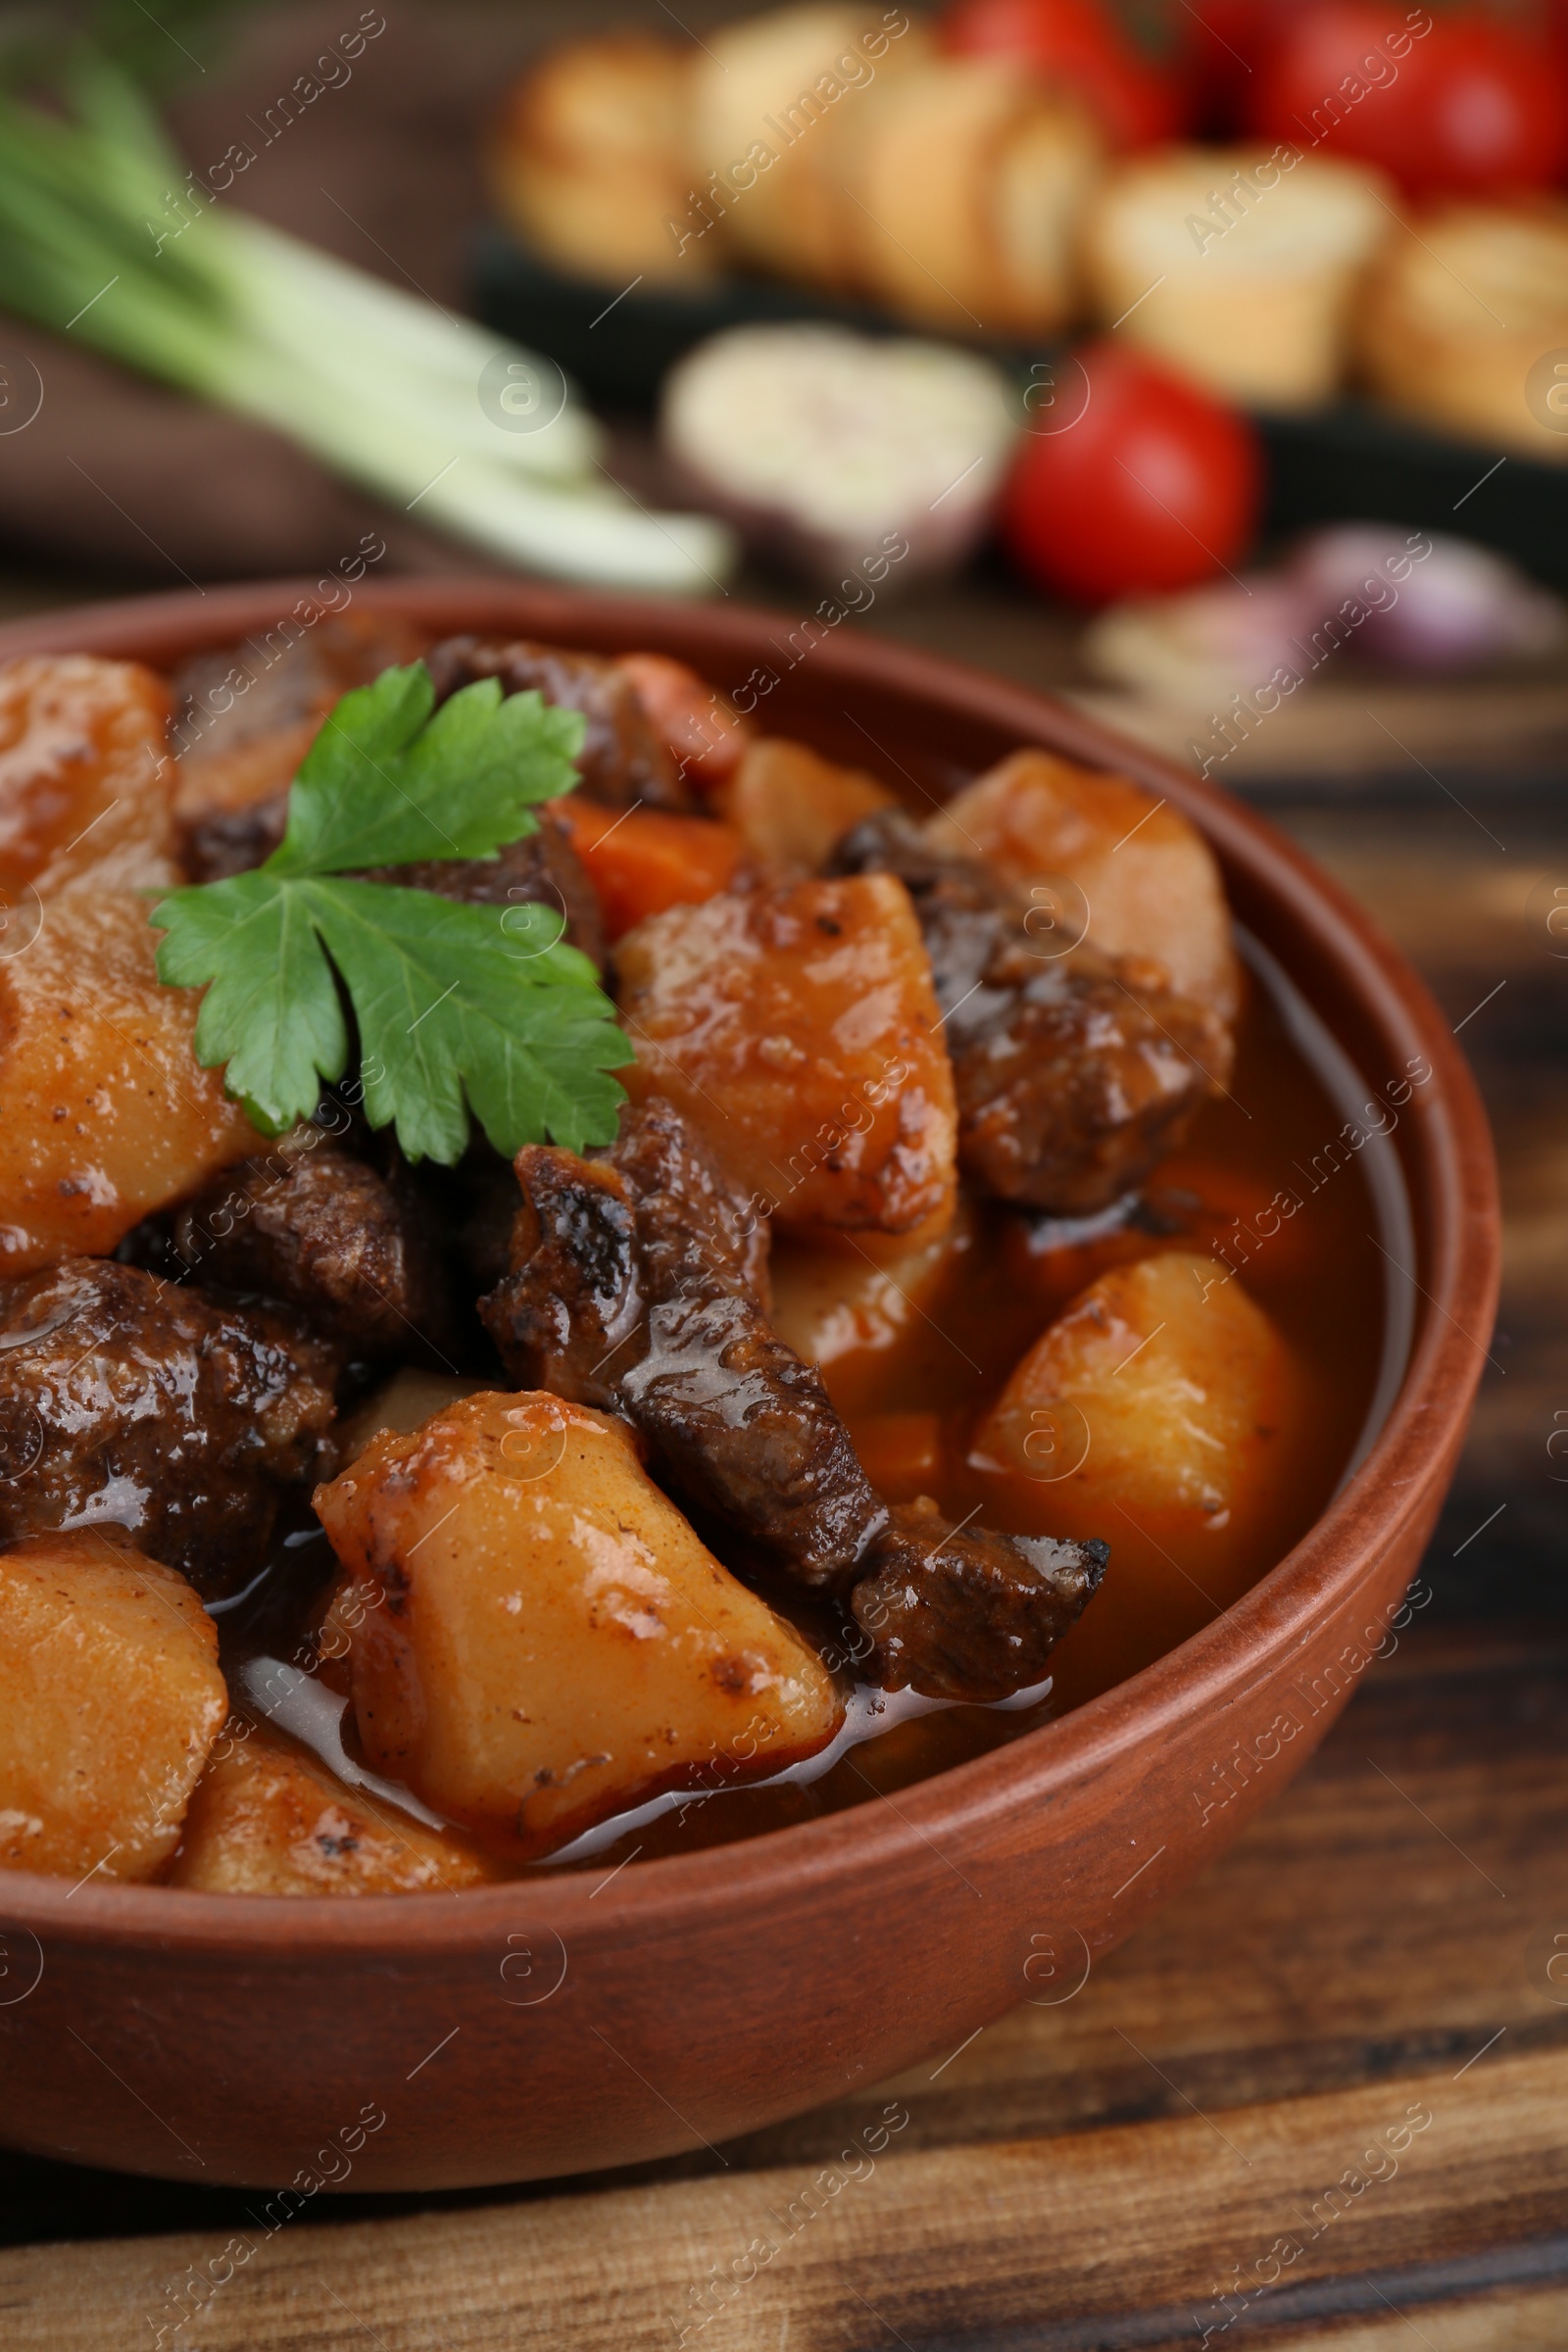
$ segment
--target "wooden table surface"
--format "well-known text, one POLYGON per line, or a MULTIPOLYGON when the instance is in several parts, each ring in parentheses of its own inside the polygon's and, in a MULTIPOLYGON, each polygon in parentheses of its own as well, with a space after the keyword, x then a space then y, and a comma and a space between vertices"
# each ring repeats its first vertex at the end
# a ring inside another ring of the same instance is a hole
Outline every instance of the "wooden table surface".
MULTIPOLYGON (((725 2149, 621 2176, 472 2197, 341 2202, 262 2241, 240 2194, 123 2180, 0 2155, 0 2342, 11 2352, 110 2352, 162 2342, 191 2352, 555 2348, 613 2352, 704 2342, 704 2352, 859 2352, 880 2345, 1054 2352, 1240 2341, 1364 2352, 1419 2341, 1442 2352, 1568 2344, 1568 964, 1544 925, 1553 887, 1568 884, 1568 686, 1539 676, 1425 689, 1352 676, 1326 686, 1215 771, 1282 823, 1367 904, 1429 978, 1477 1067, 1498 1139, 1507 1225, 1503 1307, 1471 1441, 1397 1655, 1369 1675, 1320 1755, 1222 1863, 1082 1983, 1082 1955, 1043 1955, 1039 1996, 929 2067, 725 2149), (248 2229, 258 2251, 200 2301, 190 2289, 248 2229), (868 2157, 865 2132, 881 2118, 887 2144, 868 2157)), ((1110 703, 1076 673, 1063 628, 983 582, 876 617, 903 636, 1093 698, 1098 709, 1183 753, 1202 714, 1110 703)))
POLYGON ((543 2345, 568 2352, 649 2352, 702 2337, 705 2352, 858 2352, 884 2343, 1059 2352, 1196 2343, 1266 2328, 1289 2344, 1482 2346, 1562 2345, 1568 2328, 1568 1627, 1430 1626, 1418 1611, 1397 1654, 1369 1677, 1317 1759, 1204 1880, 1085 1978, 1082 1953, 1046 1954, 1037 1995, 952 2055, 756 2137, 604 2184, 580 2181, 385 2219, 298 2221, 268 2241, 237 2192, 142 2191, 146 2219, 180 2208, 181 2233, 0 2251, 0 2337, 11 2352, 121 2352, 150 2342, 237 2237, 257 2249, 166 2341, 205 2352, 543 2345))

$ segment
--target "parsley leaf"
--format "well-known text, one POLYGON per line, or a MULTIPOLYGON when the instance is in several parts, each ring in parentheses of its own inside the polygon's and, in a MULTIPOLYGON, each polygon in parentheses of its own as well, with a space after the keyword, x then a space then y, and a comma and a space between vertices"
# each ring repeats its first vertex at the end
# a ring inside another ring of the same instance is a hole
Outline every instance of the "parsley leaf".
POLYGON ((564 918, 554 909, 459 905, 424 892, 368 882, 306 883, 312 913, 350 991, 366 1042, 365 1105, 373 1126, 395 1121, 409 1156, 455 1161, 468 1139, 465 1093, 486 1131, 508 1156, 546 1130, 569 1150, 613 1139, 623 1090, 604 1072, 631 1057, 586 956, 559 942, 564 918))
POLYGON ((433 715, 429 674, 419 662, 347 695, 326 721, 292 786, 282 846, 263 867, 215 883, 176 890, 154 908, 161 981, 206 990, 194 1034, 198 1059, 225 1067, 225 1085, 264 1133, 277 1134, 317 1109, 321 1085, 343 1077, 352 1041, 342 1000, 346 992, 358 1030, 365 1107, 372 1126, 393 1125, 408 1156, 454 1163, 467 1145, 471 1112, 504 1155, 548 1136, 573 1151, 613 1139, 623 1090, 609 1073, 632 1057, 589 959, 563 942, 564 915, 546 906, 456 904, 430 892, 349 878, 344 867, 488 855, 536 828, 529 806, 569 788, 583 721, 527 694, 503 699, 494 679, 463 689, 433 715))
POLYGON ((480 679, 458 691, 432 715, 435 688, 423 662, 386 671, 339 701, 308 751, 291 790, 286 833, 263 870, 287 875, 325 873, 428 859, 482 858, 537 829, 529 806, 571 790, 586 725, 581 713, 545 706, 536 690, 504 699, 499 679, 480 679))
POLYGON ((349 1036, 335 980, 297 886, 290 887, 257 869, 215 884, 177 890, 153 909, 152 921, 167 932, 156 953, 159 980, 173 986, 207 986, 193 1040, 198 1060, 208 1067, 226 1064, 225 1091, 243 1101, 252 1121, 266 1134, 278 1134, 316 1110, 322 1082, 342 1077, 349 1055, 349 1036))

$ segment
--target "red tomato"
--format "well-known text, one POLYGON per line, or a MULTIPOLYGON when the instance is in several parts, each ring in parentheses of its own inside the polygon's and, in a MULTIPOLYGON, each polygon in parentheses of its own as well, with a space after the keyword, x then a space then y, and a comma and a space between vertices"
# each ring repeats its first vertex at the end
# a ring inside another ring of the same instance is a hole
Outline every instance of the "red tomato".
POLYGON ((939 27, 943 45, 954 53, 1005 55, 1028 60, 1044 77, 1072 87, 1095 115, 1111 146, 1121 150, 1175 137, 1182 126, 1181 91, 1175 78, 1143 54, 1102 0, 954 0, 939 27))
POLYGON ((1414 194, 1484 193, 1550 184, 1568 164, 1568 95, 1560 51, 1549 36, 1523 33, 1471 7, 1441 16, 1416 7, 1393 22, 1380 0, 1333 0, 1300 11, 1254 75, 1249 122, 1256 135, 1375 162, 1414 194))
POLYGON ((1261 493, 1261 453, 1256 433, 1248 418, 1129 348, 1105 340, 1076 354, 1088 379, 1089 399, 1077 421, 1055 432, 1025 432, 1001 500, 1002 534, 1020 568, 1042 587, 1092 604, 1134 593, 1181 589, 1236 563, 1255 532, 1261 493))
POLYGON ((1202 0, 1200 12, 1184 11, 1180 23, 1184 70, 1195 92, 1195 110, 1203 128, 1216 135, 1231 135, 1244 118, 1257 70, 1301 5, 1301 0, 1202 0))

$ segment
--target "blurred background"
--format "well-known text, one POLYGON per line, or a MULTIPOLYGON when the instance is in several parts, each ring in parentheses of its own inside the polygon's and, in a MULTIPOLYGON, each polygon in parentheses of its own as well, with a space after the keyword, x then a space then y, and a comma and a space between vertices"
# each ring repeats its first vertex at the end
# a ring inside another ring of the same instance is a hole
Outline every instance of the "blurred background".
POLYGON ((1508 1294, 1471 1449, 1431 1563, 1442 1608, 1561 1609, 1558 1484, 1568 1481, 1568 1092, 1563 1082, 1568 938, 1568 4, 1563 0, 975 0, 742 10, 698 0, 458 0, 111 3, 0 8, 0 612, 268 573, 335 580, 406 570, 506 569, 658 594, 745 597, 776 608, 786 662, 837 628, 868 625, 1072 697, 1264 807, 1345 879, 1429 975, 1483 1077, 1504 1155, 1508 1294))

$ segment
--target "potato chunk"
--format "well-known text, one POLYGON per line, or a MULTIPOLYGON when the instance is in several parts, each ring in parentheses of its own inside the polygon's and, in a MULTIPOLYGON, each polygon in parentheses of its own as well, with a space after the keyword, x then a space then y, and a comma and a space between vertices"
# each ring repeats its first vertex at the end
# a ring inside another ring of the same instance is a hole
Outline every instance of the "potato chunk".
POLYGON ((1088 904, 1088 941, 1103 953, 1152 958, 1160 964, 1174 992, 1234 1020, 1239 1004, 1239 979, 1222 881, 1213 854, 1188 818, 1124 778, 1079 767, 1041 750, 1016 751, 957 796, 929 825, 931 839, 954 853, 983 857, 1009 882, 1026 893, 1060 876, 1077 885, 1088 904))
POLYGON ((148 924, 146 903, 130 891, 77 889, 44 903, 42 926, 24 951, 0 961, 0 1278, 31 1271, 72 1253, 107 1255, 142 1217, 195 1190, 205 1177, 259 1149, 259 1138, 239 1105, 224 1097, 220 1073, 199 1066, 192 1046, 199 992, 160 986, 155 969, 157 935, 148 924))
POLYGON ((485 1388, 480 1380, 432 1372, 404 1365, 361 1403, 340 1427, 341 1460, 352 1461, 380 1433, 414 1434, 442 1407, 485 1388))
POLYGON ((1292 1454, 1301 1407, 1296 1366, 1272 1322, 1216 1261, 1183 1252, 1167 1252, 1107 1271, 1075 1299, 1020 1362, 976 1437, 975 1457, 1034 1482, 1053 1534, 1103 1538, 1113 1548, 1104 1616, 1139 1622, 1163 1648, 1237 1597, 1268 1565, 1282 1497, 1290 1496, 1292 1454))
POLYGON ((874 1409, 910 1363, 920 1363, 937 1327, 931 1320, 974 1236, 974 1219, 961 1202, 944 1231, 934 1236, 811 1237, 784 1238, 771 1253, 772 1328, 806 1362, 817 1365, 839 1410, 852 1413, 874 1409))
MULTIPOLYGON (((44 897, 82 880, 123 888, 168 888, 178 878, 173 854, 172 766, 164 750, 171 692, 164 680, 137 664, 71 655, 23 658, 0 665, 0 895, 13 905, 28 886, 44 897)), ((15 952, 13 935, 0 946, 15 952)))
POLYGON ((384 1800, 347 1787, 312 1757, 269 1728, 245 1726, 211 1764, 192 1797, 180 1845, 165 1883, 205 1891, 297 1895, 448 1891, 496 1879, 500 1870, 465 1839, 424 1827, 384 1800))
POLYGON ((724 813, 740 833, 745 849, 762 872, 778 880, 818 872, 841 838, 865 817, 897 804, 897 795, 868 775, 828 762, 805 745, 783 738, 764 737, 748 747, 724 795, 724 813))
POLYGON ((723 1569, 643 1470, 625 1425, 542 1393, 483 1395, 450 1405, 411 1438, 384 1434, 339 1478, 317 1492, 317 1507, 363 1610, 347 1661, 362 1746, 373 1769, 402 1781, 444 1817, 513 1838, 519 1855, 540 1853, 662 1788, 758 1778, 821 1748, 838 1731, 843 1707, 828 1673, 797 1633, 723 1569))
POLYGON ((618 950, 619 997, 638 1060, 623 1078, 636 1098, 660 1095, 673 1102, 763 1212, 784 1222, 902 1232, 950 1218, 956 1199, 956 1114, 952 1075, 920 929, 904 885, 890 875, 874 874, 718 897, 652 918, 626 937, 618 950))
POLYGON ((0 1555, 0 1867, 77 1878, 97 1870, 107 1877, 141 1881, 153 1876, 177 1843, 188 1801, 229 1709, 214 1625, 183 1577, 144 1556, 115 1531, 92 1530, 30 1539, 0 1555))

